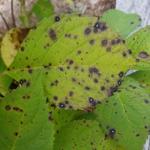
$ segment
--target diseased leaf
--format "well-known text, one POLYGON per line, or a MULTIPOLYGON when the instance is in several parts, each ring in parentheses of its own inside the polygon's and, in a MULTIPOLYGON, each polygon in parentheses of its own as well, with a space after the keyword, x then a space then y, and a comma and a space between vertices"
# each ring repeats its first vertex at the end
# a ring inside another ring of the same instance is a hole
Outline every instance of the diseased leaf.
POLYGON ((148 26, 146 27, 142 29, 141 29, 135 33, 127 39, 127 45, 129 49, 132 49, 133 56, 138 60, 136 61, 141 63, 138 63, 138 67, 136 68, 141 69, 149 70, 150 68, 150 26, 148 26))
POLYGON ((113 10, 110 10, 106 11, 102 17, 102 20, 106 22, 113 30, 114 31, 118 32, 118 34, 120 34, 122 38, 126 38, 134 31, 140 26, 141 20, 139 16, 135 14, 128 14, 123 12, 119 10, 111 9, 113 10))
POLYGON ((53 17, 43 20, 40 24, 35 30, 31 31, 28 37, 24 42, 15 60, 8 73, 13 79, 19 80, 22 78, 30 78, 33 72, 40 71, 44 74, 43 81, 43 87, 45 91, 48 98, 58 107, 63 108, 83 109, 87 110, 95 105, 100 102, 107 97, 112 95, 120 84, 120 81, 124 75, 125 72, 134 65, 135 61, 130 55, 130 51, 125 47, 124 42, 117 34, 113 32, 107 27, 105 23, 99 21, 94 17, 87 17, 71 15, 67 15, 63 17, 53 17), (68 101, 67 105, 64 101, 68 101))
POLYGON ((39 20, 43 19, 44 17, 48 17, 52 15, 54 12, 53 6, 51 5, 50 0, 44 0, 40 1, 42 0, 37 0, 37 1, 34 5, 32 9, 33 13, 36 15, 39 20))
MULTIPOLYGON (((97 107, 95 113, 97 114, 97 118, 101 124, 105 132, 108 132, 108 130, 113 129, 115 130, 115 133, 111 138, 114 142, 115 141, 121 146, 125 149, 130 150, 130 149, 135 150, 137 150, 142 149, 145 142, 145 140, 150 132, 150 118, 149 120, 150 112, 150 91, 149 86, 148 88, 144 88, 144 84, 137 81, 136 82, 136 78, 127 77, 123 84, 120 88, 118 92, 114 96, 109 98, 106 102, 102 104, 97 107)), ((145 77, 144 73, 142 76, 140 76, 139 80, 143 81, 145 77)), ((108 133, 107 137, 110 138, 110 137, 108 133)), ((135 75, 132 77, 136 77, 136 72, 135 75)), ((148 86, 149 84, 150 83, 148 80, 148 86)))
POLYGON ((43 89, 41 85, 41 76, 39 73, 38 77, 35 73, 33 76, 34 77, 30 83, 30 85, 23 86, 13 91, 0 101, 0 149, 11 150, 9 149, 18 150, 35 150, 33 149, 40 150, 42 149, 47 150, 52 150, 54 138, 54 129, 53 123, 51 123, 48 119, 48 105, 46 104, 46 100, 44 97, 44 93, 43 89))
POLYGON ((1 56, 6 66, 9 67, 13 61, 16 55, 18 50, 20 47, 20 45, 27 34, 28 33, 28 29, 24 29, 14 28, 12 29, 6 33, 6 34, 3 38, 1 45, 1 56))
POLYGON ((73 149, 78 150, 99 150, 103 149, 104 150, 112 149, 110 150, 123 150, 123 149, 110 141, 105 139, 105 135, 101 129, 98 122, 89 120, 77 120, 79 121, 74 121, 63 127, 57 132, 54 144, 54 150, 61 150, 59 149, 69 150, 73 149))

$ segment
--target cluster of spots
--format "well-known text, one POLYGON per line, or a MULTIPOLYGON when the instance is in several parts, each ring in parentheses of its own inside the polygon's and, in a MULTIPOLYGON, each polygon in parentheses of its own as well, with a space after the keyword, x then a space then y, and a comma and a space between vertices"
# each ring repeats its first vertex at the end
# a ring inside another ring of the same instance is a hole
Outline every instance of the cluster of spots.
POLYGON ((99 100, 97 100, 91 97, 89 97, 88 99, 88 103, 89 102, 91 106, 96 106, 97 104, 101 104, 101 101, 99 100))
POLYGON ((31 66, 28 65, 27 68, 29 74, 32 74, 33 70, 31 67, 31 66))
POLYGON ((106 49, 106 51, 110 52, 112 47, 113 46, 124 43, 125 41, 119 38, 115 38, 117 39, 108 40, 110 39, 103 39, 101 42, 101 46, 105 47, 106 49))
POLYGON ((10 85, 9 88, 9 89, 13 90, 18 88, 19 87, 24 86, 29 87, 31 84, 31 82, 25 79, 20 79, 19 81, 13 80, 10 85))
MULTIPOLYGON (((109 97, 113 95, 114 93, 118 91, 118 87, 121 85, 123 76, 124 76, 124 72, 121 71, 121 73, 120 71, 118 75, 120 79, 117 81, 117 85, 113 86, 112 86, 107 90, 108 96, 109 97)), ((103 90, 106 90, 104 89, 106 88, 102 87, 103 90)))
POLYGON ((19 112, 23 112, 23 109, 20 108, 15 106, 13 107, 9 106, 11 105, 6 105, 5 108, 6 111, 15 110, 13 111, 19 112))
POLYGON ((22 98, 24 100, 29 100, 30 99, 30 95, 23 95, 22 98))
POLYGON ((78 39, 78 35, 74 34, 70 34, 68 33, 67 35, 67 32, 64 36, 65 38, 74 39, 78 39))
POLYGON ((93 27, 89 27, 85 28, 84 33, 86 36, 90 35, 92 32, 97 33, 102 32, 106 30, 107 30, 108 26, 107 28, 106 23, 98 21, 94 24, 94 26, 93 27))

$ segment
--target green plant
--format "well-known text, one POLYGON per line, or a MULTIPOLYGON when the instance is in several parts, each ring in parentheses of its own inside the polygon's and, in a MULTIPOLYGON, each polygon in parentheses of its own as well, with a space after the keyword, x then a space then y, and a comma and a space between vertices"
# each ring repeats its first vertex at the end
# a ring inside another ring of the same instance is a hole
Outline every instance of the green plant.
MULTIPOLYGON (((145 140, 150 132, 150 92, 149 65, 150 55, 149 37, 150 27, 138 31, 130 36, 128 35, 134 31, 139 24, 139 20, 136 15, 128 15, 116 10, 111 13, 108 11, 100 20, 94 17, 90 17, 73 14, 53 15, 49 17, 44 18, 35 29, 31 29, 29 33, 19 47, 16 57, 10 63, 6 57, 2 57, 0 63, 0 91, 1 95, 0 106, 0 148, 6 150, 22 150, 27 149, 32 150, 36 149, 51 150, 89 150, 93 149, 102 150, 138 150, 142 149, 145 140), (105 16, 112 15, 112 19, 116 19, 116 15, 122 17, 117 23, 105 16), (136 72, 127 76, 126 74, 128 70, 133 70, 136 69, 136 72), (130 22, 122 25, 123 17, 125 17, 125 21, 130 22), (119 33, 124 39, 120 38, 119 33)), ((2 41, 2 45, 6 40, 7 34, 2 41)), ((1 48, 3 52, 4 44, 1 48)))

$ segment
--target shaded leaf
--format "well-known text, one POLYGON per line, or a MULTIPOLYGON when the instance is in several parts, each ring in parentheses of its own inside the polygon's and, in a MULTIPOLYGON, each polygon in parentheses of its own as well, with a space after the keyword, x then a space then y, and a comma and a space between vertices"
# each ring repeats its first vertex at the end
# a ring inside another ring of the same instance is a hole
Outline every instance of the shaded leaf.
POLYGON ((139 16, 135 14, 128 14, 123 12, 119 10, 112 10, 114 9, 106 11, 102 17, 102 20, 106 22, 113 30, 119 33, 122 37, 122 38, 126 38, 134 31, 140 26, 141 20, 139 16))
MULTIPOLYGON (((96 109, 95 113, 97 114, 97 118, 105 131, 106 132, 111 128, 115 129, 116 133, 115 134, 111 139, 116 142, 125 149, 132 149, 137 150, 142 149, 150 130, 150 122, 149 118, 150 112, 150 90, 143 87, 143 84, 140 83, 134 79, 130 77, 127 77, 123 84, 120 88, 119 92, 114 95, 113 97, 109 98, 106 102, 101 105, 99 105, 96 109)), ((145 76, 140 76, 144 80, 145 76)), ((110 138, 109 134, 107 137, 110 138)))
POLYGON ((55 103, 58 107, 62 108, 66 108, 83 109, 88 110, 89 107, 93 107, 102 100, 107 97, 111 95, 117 88, 119 86, 118 81, 123 77, 125 72, 135 63, 134 59, 130 55, 128 49, 124 46, 123 41, 117 34, 112 32, 103 22, 97 22, 97 18, 93 17, 83 17, 72 15, 68 15, 59 19, 60 22, 56 21, 56 17, 51 17, 42 21, 36 30, 31 31, 28 37, 24 42, 13 64, 10 69, 9 75, 15 79, 20 80, 20 78, 28 78, 32 76, 32 72, 39 70, 46 76, 43 79, 43 86, 49 99, 55 103), (68 104, 65 104, 65 101, 68 101, 68 104))

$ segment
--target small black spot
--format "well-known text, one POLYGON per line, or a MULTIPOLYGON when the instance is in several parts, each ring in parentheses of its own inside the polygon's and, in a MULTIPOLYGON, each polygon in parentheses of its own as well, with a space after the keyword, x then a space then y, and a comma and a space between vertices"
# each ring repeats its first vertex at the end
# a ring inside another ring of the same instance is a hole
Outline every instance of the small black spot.
POLYGON ((57 38, 55 30, 51 29, 49 31, 49 36, 54 42, 57 38))
POLYGON ((121 78, 125 75, 124 74, 122 71, 119 73, 119 77, 121 78))
POLYGON ((90 90, 90 87, 89 86, 85 86, 85 90, 88 90, 86 91, 90 90))
POLYGON ((6 111, 10 111, 11 109, 10 105, 6 105, 5 108, 6 111))
POLYGON ((127 55, 126 51, 125 53, 124 51, 122 54, 123 57, 126 57, 127 55))
POLYGON ((147 104, 149 104, 149 100, 145 99, 144 98, 144 102, 147 104))
POLYGON ((98 83, 99 82, 98 79, 95 78, 93 81, 95 82, 93 83, 98 83))
POLYGON ((20 51, 24 51, 24 47, 19 48, 22 50, 20 51))
POLYGON ((89 27, 85 29, 84 33, 85 35, 89 35, 91 32, 91 27, 90 29, 89 27))
POLYGON ((108 41, 109 40, 105 39, 101 41, 101 45, 103 46, 107 46, 108 42, 108 41))
POLYGON ((106 90, 105 89, 104 85, 103 87, 102 85, 100 89, 102 90, 100 91, 102 91, 106 90))
POLYGON ((122 81, 123 80, 118 80, 117 82, 119 86, 121 85, 122 81))
POLYGON ((138 56, 143 59, 145 59, 149 57, 149 54, 147 52, 143 51, 141 52, 140 52, 138 56))
POLYGON ((81 53, 80 49, 79 51, 78 49, 77 54, 80 55, 81 53))
POLYGON ((59 99, 57 98, 59 97, 55 96, 52 98, 56 101, 59 99))
POLYGON ((64 68, 63 67, 59 67, 59 70, 63 72, 64 70, 64 68))
POLYGON ((12 89, 17 89, 19 85, 19 82, 15 80, 13 80, 9 87, 9 89, 14 90, 12 89))
POLYGON ((128 52, 128 54, 132 54, 132 50, 129 49, 128 52))
POLYGON ((60 17, 59 16, 55 16, 55 20, 54 18, 55 22, 59 22, 60 21, 60 17))
POLYGON ((73 91, 69 91, 69 95, 71 98, 74 94, 74 92, 73 91))
POLYGON ((18 136, 18 132, 15 132, 14 135, 17 136, 18 136))
POLYGON ((95 40, 93 39, 89 41, 90 45, 94 45, 95 44, 95 40))
POLYGON ((140 135, 141 134, 136 134, 136 137, 139 137, 140 135))
POLYGON ((31 75, 33 71, 32 68, 29 68, 28 71, 31 75))

